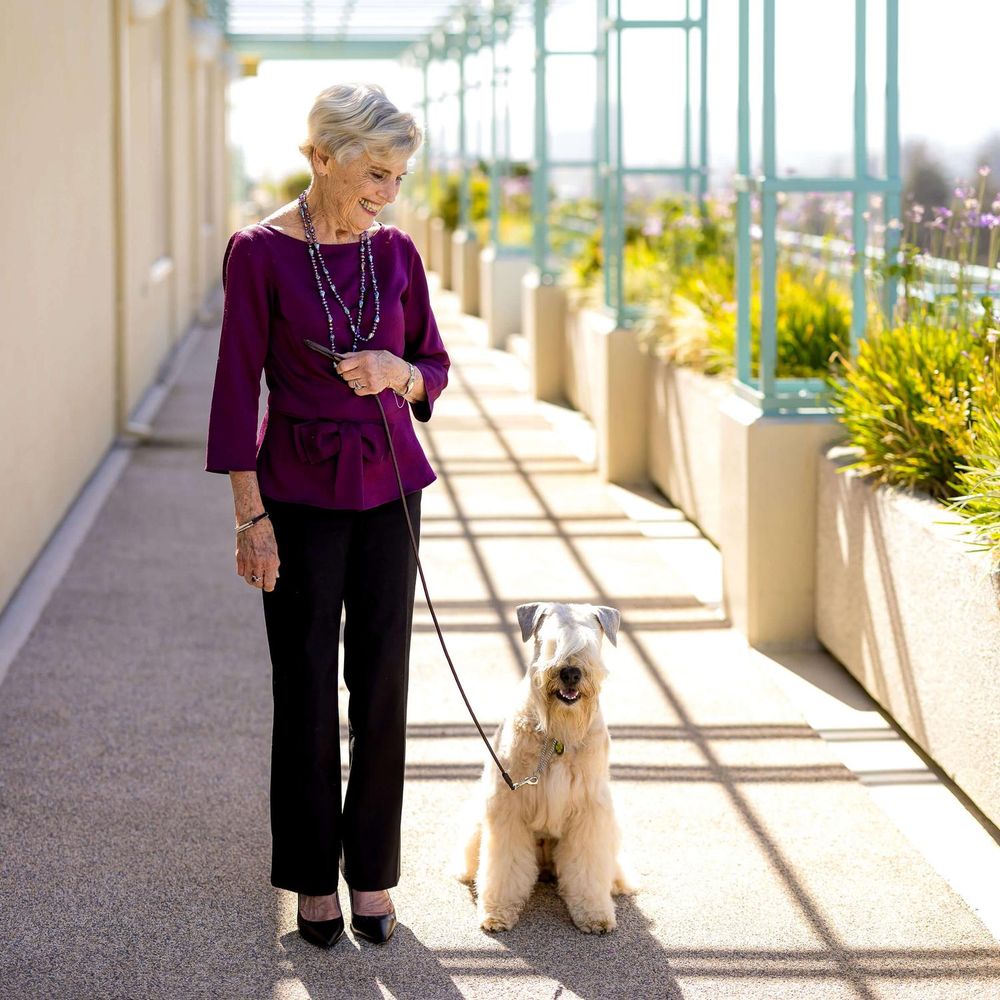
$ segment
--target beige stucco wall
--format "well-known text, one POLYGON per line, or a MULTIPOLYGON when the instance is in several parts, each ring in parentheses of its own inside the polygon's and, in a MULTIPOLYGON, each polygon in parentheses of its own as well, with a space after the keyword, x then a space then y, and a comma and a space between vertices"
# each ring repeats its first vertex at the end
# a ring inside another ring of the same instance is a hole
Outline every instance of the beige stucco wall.
POLYGON ((727 615, 752 645, 768 648, 815 646, 816 516, 816 466, 822 449, 843 434, 831 415, 769 416, 734 394, 721 405, 721 487, 724 509, 719 528, 719 545, 723 560, 723 588, 727 615))
POLYGON ((0 527, 0 609, 5 604, 153 381, 169 352, 184 335, 205 296, 217 287, 224 244, 225 190, 224 68, 218 58, 199 63, 191 50, 188 3, 172 0, 153 19, 134 19, 128 0, 15 0, 4 4, 0 49, 0 161, 5 199, 5 222, 0 239, 0 296, 5 308, 0 345, 5 390, 0 395, 0 467, 8 500, 0 527), (203 99, 215 109, 213 130, 203 129, 203 141, 209 144, 203 169, 192 167, 195 97, 192 79, 203 77, 203 99), (162 129, 149 108, 163 87, 162 129), (199 198, 209 170, 216 181, 211 199, 199 198), (200 254, 194 244, 194 233, 201 232, 200 254))
POLYGON ((97 0, 56 0, 36 5, 25 0, 4 5, 0 47, 0 89, 4 126, 0 131, 0 168, 6 197, 0 241, 0 300, 3 304, 2 363, 4 389, 0 394, 0 465, 6 498, 0 528, 4 557, 0 562, 0 605, 5 601, 101 457, 114 433, 114 280, 115 268, 112 170, 113 110, 110 101, 113 83, 111 5, 97 0))
POLYGON ((1000 760, 996 752, 1000 737, 1000 574, 995 572, 988 553, 972 551, 954 517, 933 499, 915 492, 872 486, 855 471, 840 471, 857 457, 847 449, 835 449, 821 459, 816 473, 818 498, 817 627, 820 640, 995 824, 1000 821, 1000 760))
POLYGON ((651 481, 717 546, 720 538, 723 503, 721 471, 722 428, 721 406, 731 393, 728 379, 707 376, 692 369, 669 364, 661 359, 651 359, 649 451, 648 462, 651 481))

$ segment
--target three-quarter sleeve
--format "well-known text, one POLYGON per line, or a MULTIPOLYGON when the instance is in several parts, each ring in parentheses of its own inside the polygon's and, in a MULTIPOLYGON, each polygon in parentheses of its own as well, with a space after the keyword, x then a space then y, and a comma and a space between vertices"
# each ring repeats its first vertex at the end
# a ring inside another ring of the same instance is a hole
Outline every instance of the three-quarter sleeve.
POLYGON ((231 471, 250 471, 256 468, 258 408, 261 376, 269 345, 271 283, 268 250, 261 235, 249 230, 240 230, 232 235, 223 258, 224 305, 218 358, 210 414, 206 456, 206 471, 224 473, 231 471))
POLYGON ((431 307, 427 281, 421 257, 411 239, 407 237, 410 253, 408 284, 402 296, 404 316, 405 349, 404 359, 412 363, 421 371, 427 399, 411 404, 412 414, 423 423, 430 419, 434 403, 447 384, 450 361, 436 323, 431 307))

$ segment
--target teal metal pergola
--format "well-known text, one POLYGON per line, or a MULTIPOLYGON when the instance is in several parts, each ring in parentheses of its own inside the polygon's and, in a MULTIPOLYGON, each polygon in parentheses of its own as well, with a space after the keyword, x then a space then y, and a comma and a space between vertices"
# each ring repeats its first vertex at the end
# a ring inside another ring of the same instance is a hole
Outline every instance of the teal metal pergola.
POLYGON ((415 3, 404 0, 195 0, 191 6, 204 8, 222 27, 232 50, 277 59, 397 59, 413 44, 426 38, 464 6, 459 0, 421 0, 415 3))
MULTIPOLYGON (((899 0, 883 0, 885 13, 884 171, 874 174, 870 168, 868 117, 868 0, 854 0, 854 48, 853 159, 851 176, 781 176, 777 168, 776 93, 776 0, 762 0, 763 95, 761 111, 762 160, 759 172, 754 174, 751 163, 750 52, 751 0, 739 0, 739 97, 737 203, 737 256, 738 318, 736 391, 766 413, 826 412, 824 382, 819 379, 777 378, 777 325, 778 199, 782 193, 850 193, 855 264, 852 277, 852 349, 864 334, 867 316, 865 269, 868 234, 868 203, 873 194, 884 198, 885 219, 899 219, 901 194, 898 107, 898 38, 899 0), (751 195, 760 197, 760 286, 761 306, 759 363, 756 375, 752 371, 751 309, 754 230, 751 195)), ((885 254, 892 259, 898 250, 898 230, 885 229, 885 254)), ((886 315, 893 315, 896 284, 886 282, 886 315)))
POLYGON ((615 317, 619 326, 627 326, 642 314, 640 309, 626 302, 624 253, 627 218, 625 188, 626 178, 677 178, 686 192, 703 199, 707 191, 708 175, 708 123, 707 74, 708 0, 684 0, 684 16, 637 19, 623 16, 629 0, 600 0, 602 11, 602 42, 599 103, 602 115, 600 163, 604 227, 604 260, 605 304, 615 317), (624 124, 629 112, 625 105, 622 82, 624 42, 632 34, 650 31, 659 33, 682 32, 684 39, 684 142, 682 162, 669 166, 633 163, 626 146, 624 124), (694 98, 693 57, 695 36, 698 40, 699 66, 698 104, 699 140, 696 155, 693 143, 694 98))
MULTIPOLYGON (((192 0, 193 5, 219 19, 234 50, 281 58, 390 57, 420 69, 427 137, 421 153, 420 188, 427 199, 431 174, 459 173, 458 229, 470 229, 470 179, 478 161, 487 160, 490 198, 489 242, 506 255, 530 254, 544 284, 554 282, 566 263, 557 250, 568 233, 586 237, 598 220, 573 218, 553 204, 553 172, 572 170, 589 173, 602 216, 605 307, 619 326, 628 326, 641 314, 625 295, 625 252, 630 184, 671 178, 694 199, 705 197, 708 181, 708 0, 681 0, 637 6, 627 0, 341 0, 192 0), (634 110, 622 86, 629 39, 643 33, 683 35, 683 86, 657 99, 683 101, 682 154, 676 163, 633 162, 625 126, 634 110), (596 93, 592 156, 552 157, 553 68, 568 59, 592 59, 596 93), (531 175, 531 239, 525 246, 504 244, 500 223, 503 184, 512 175, 511 126, 529 114, 534 117, 531 175), (567 47, 549 28, 551 14, 568 9, 596 22, 593 47, 567 47), (533 74, 533 101, 514 107, 511 78, 533 74), (515 38, 522 44, 529 31, 534 41, 528 62, 513 56, 515 38), (479 139, 470 145, 470 101, 475 103, 479 139), (672 15, 629 17, 630 12, 651 10, 672 15)), ((898 34, 899 0, 881 0, 885 21, 884 165, 879 173, 871 170, 868 132, 868 0, 854 0, 854 156, 851 176, 782 176, 777 167, 776 100, 776 0, 739 0, 739 57, 737 203, 737 392, 768 413, 801 413, 822 410, 825 387, 821 380, 777 378, 776 299, 779 195, 844 192, 852 197, 852 232, 858 263, 852 276, 852 342, 863 336, 867 315, 864 266, 868 235, 867 206, 872 195, 883 196, 886 220, 899 217, 898 34), (750 15, 760 18, 763 77, 760 165, 751 161, 750 15), (751 308, 755 246, 759 246, 760 344, 758 370, 752 370, 751 308), (753 215, 751 197, 760 197, 759 226, 753 215)), ((885 253, 891 257, 898 249, 898 230, 887 228, 885 253)), ((887 283, 885 308, 891 315, 895 287, 887 283)))

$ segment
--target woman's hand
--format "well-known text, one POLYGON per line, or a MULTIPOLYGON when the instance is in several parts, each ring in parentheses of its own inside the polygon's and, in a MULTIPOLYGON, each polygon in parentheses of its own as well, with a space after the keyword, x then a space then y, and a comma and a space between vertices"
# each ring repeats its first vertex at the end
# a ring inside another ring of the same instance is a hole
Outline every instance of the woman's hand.
POLYGON ((378 394, 388 388, 401 392, 405 388, 409 378, 409 366, 404 360, 386 350, 369 350, 343 354, 343 360, 337 365, 337 371, 358 396, 378 394))
POLYGON ((265 518, 251 527, 237 534, 236 561, 236 572, 252 587, 270 592, 274 590, 280 564, 274 532, 269 520, 265 518))

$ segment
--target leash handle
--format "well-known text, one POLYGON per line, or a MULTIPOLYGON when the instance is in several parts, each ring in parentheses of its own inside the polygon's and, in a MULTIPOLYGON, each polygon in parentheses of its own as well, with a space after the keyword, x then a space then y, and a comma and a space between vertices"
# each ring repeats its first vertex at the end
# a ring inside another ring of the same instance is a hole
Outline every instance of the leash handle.
MULTIPOLYGON (((537 784, 537 774, 516 784, 502 765, 479 721, 465 692, 445 642, 430 595, 419 554, 417 541, 405 499, 405 493, 388 421, 380 396, 376 393, 374 397, 382 419, 412 549, 425 599, 442 649, 464 703, 485 745, 511 792, 525 784, 537 784)), ((344 360, 340 354, 310 339, 305 339, 306 346, 336 363, 344 360)), ((335 369, 334 374, 347 384, 335 369)))

